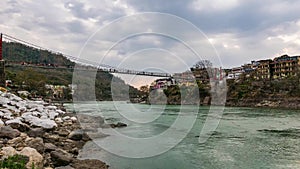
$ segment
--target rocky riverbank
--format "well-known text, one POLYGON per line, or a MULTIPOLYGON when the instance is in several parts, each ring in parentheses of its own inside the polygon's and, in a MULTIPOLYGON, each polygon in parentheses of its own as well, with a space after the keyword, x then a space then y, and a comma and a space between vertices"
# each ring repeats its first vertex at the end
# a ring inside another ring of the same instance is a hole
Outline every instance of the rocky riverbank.
POLYGON ((35 168, 36 169, 105 169, 109 167, 106 164, 98 160, 81 160, 77 159, 78 152, 86 142, 90 140, 88 136, 80 126, 77 117, 72 113, 68 113, 51 104, 47 103, 42 100, 35 100, 37 101, 23 99, 13 94, 0 92, 0 156, 1 160, 7 159, 7 158, 18 154, 26 157, 26 167, 29 169, 35 168))

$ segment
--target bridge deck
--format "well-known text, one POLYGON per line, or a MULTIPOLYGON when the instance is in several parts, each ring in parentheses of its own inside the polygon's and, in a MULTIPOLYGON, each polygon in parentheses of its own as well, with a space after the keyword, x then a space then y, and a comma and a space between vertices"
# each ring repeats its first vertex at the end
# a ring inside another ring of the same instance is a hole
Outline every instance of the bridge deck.
MULTIPOLYGON (((132 70, 128 70, 124 69, 124 70, 115 69, 109 68, 111 69, 105 68, 97 68, 99 69, 87 67, 87 68, 82 67, 80 68, 76 68, 76 70, 89 71, 93 71, 97 70, 110 73, 126 74, 133 75, 147 76, 158 77, 172 77, 172 75, 167 73, 154 72, 138 71, 132 70)), ((74 68, 65 67, 59 66, 49 66, 33 65, 29 65, 31 64, 26 65, 11 63, 8 62, 4 65, 7 67, 30 67, 46 69, 54 69, 61 70, 59 69, 68 70, 74 70, 74 68)))

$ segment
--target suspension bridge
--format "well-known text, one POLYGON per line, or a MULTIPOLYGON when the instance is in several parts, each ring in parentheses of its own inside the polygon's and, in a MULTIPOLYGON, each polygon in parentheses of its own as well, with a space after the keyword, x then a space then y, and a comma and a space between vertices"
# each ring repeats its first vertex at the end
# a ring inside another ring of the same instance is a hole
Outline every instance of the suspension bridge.
MULTIPOLYGON (((35 67, 47 69, 74 69, 74 67, 62 66, 56 66, 51 64, 35 63, 36 64, 20 62, 15 62, 6 57, 6 61, 3 61, 3 42, 20 44, 34 49, 38 51, 46 51, 52 53, 53 55, 57 55, 62 56, 68 59, 73 62, 78 63, 82 65, 89 65, 86 67, 82 67, 79 69, 88 71, 95 68, 99 70, 100 71, 102 71, 110 73, 127 74, 132 75, 151 76, 156 77, 172 77, 172 75, 168 73, 154 72, 142 71, 116 67, 105 64, 101 64, 81 58, 61 53, 41 46, 9 35, 1 33, 0 42, 0 68, 2 67, 9 66, 35 67)), ((0 70, 0 75, 1 73, 2 75, 1 70, 0 70)))

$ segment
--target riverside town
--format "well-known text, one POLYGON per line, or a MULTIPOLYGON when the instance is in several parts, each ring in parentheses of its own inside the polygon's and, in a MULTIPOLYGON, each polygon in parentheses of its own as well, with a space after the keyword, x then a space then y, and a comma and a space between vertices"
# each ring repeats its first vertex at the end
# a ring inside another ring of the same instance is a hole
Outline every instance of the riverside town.
POLYGON ((103 0, 99 1, 83 0, 53 0, 33 1, 1 0, 0 6, 0 169, 300 169, 300 1, 209 0, 103 0))

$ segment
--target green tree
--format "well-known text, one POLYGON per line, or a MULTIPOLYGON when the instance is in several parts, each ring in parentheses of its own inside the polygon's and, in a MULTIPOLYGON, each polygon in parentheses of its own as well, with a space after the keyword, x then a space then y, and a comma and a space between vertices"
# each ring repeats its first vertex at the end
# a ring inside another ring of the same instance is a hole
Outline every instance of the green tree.
POLYGON ((23 71, 16 75, 15 83, 20 86, 21 89, 29 91, 32 95, 41 96, 46 96, 46 90, 45 86, 46 82, 46 77, 42 74, 32 69, 27 69, 23 71))

